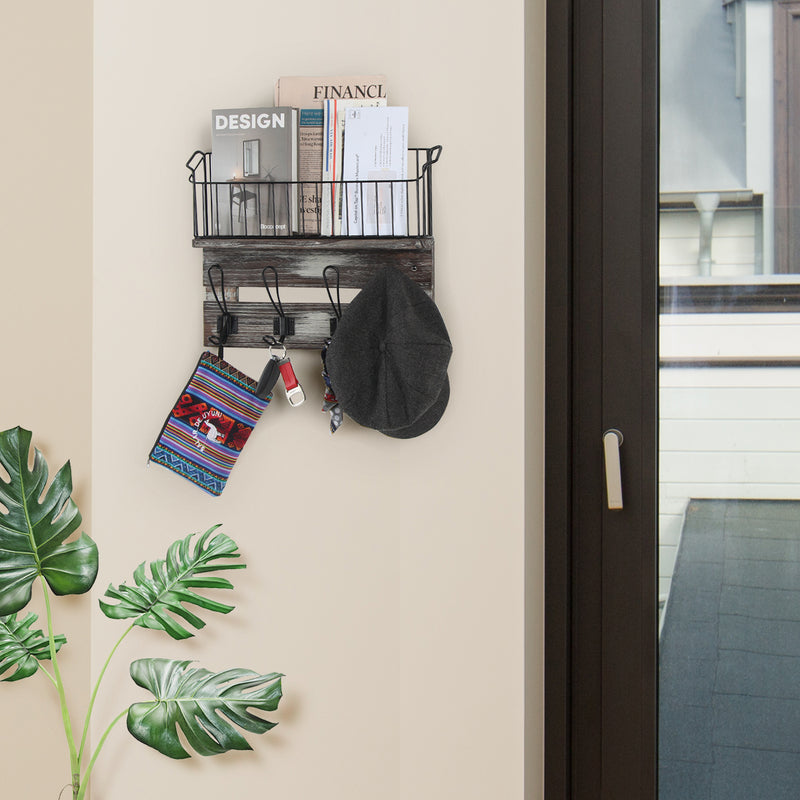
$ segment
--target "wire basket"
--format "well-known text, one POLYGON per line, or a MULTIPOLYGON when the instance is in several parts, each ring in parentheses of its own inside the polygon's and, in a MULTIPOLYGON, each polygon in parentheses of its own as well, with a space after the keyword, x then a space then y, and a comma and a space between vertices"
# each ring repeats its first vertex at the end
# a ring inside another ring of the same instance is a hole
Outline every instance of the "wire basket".
POLYGON ((441 155, 442 147, 437 145, 430 148, 411 148, 408 152, 408 172, 414 176, 401 180, 321 181, 283 181, 235 180, 217 181, 212 178, 212 154, 196 150, 186 163, 193 192, 194 237, 198 239, 215 238, 245 238, 249 239, 313 237, 402 238, 433 236, 432 201, 432 168, 441 155))

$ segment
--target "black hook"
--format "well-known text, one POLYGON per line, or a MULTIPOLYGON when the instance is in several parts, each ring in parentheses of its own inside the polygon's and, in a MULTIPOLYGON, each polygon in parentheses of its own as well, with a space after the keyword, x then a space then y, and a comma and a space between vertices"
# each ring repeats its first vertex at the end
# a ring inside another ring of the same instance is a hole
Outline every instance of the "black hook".
MULTIPOLYGON (((280 297, 278 273, 274 267, 267 266, 262 269, 262 280, 270 301, 276 313, 277 318, 273 320, 273 334, 278 335, 280 344, 283 342, 288 334, 290 336, 295 334, 294 318, 286 316, 282 304, 280 297), (271 270, 274 276, 275 290, 275 298, 274 298, 267 282, 266 273, 267 270, 271 270)), ((268 341, 267 337, 264 337, 264 341, 268 341)))
POLYGON ((221 313, 217 318, 217 333, 209 335, 209 341, 213 344, 218 346, 218 357, 223 359, 224 347, 230 334, 238 332, 238 322, 236 316, 230 313, 228 309, 224 286, 224 273, 221 267, 215 264, 210 266, 207 271, 210 286, 216 302, 221 313), (220 289, 219 295, 215 286, 212 270, 219 271, 220 289))
POLYGON ((334 265, 327 265, 323 271, 323 279, 328 297, 334 313, 335 317, 330 319, 330 331, 331 335, 335 332, 338 322, 341 318, 342 314, 340 296, 340 273, 338 268, 334 265), (328 270, 334 270, 336 274, 336 301, 334 302, 329 283, 327 273, 328 270))

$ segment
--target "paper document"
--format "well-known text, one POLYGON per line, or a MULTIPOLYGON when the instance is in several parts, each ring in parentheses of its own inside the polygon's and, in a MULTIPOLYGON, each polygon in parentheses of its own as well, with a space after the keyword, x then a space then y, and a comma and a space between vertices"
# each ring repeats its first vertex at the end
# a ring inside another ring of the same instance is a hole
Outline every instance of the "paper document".
POLYGON ((342 235, 358 235, 407 236, 407 197, 408 143, 408 107, 369 107, 346 109, 343 146, 343 179, 345 187, 342 214, 342 235))
POLYGON ((323 166, 322 175, 323 181, 332 183, 324 185, 322 210, 321 234, 339 236, 342 232, 342 197, 341 193, 343 137, 346 111, 350 108, 373 106, 386 106, 386 98, 380 98, 373 100, 352 99, 346 100, 325 100, 323 106, 323 166))

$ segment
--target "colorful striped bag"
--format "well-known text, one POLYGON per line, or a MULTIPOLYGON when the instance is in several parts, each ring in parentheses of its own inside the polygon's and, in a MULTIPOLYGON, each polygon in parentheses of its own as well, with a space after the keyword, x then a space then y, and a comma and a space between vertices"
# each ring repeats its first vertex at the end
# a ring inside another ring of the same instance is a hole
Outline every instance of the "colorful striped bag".
POLYGON ((237 370, 221 358, 207 351, 202 354, 190 379, 167 419, 148 459, 183 476, 211 494, 218 496, 223 490, 231 470, 258 420, 271 400, 271 394, 262 399, 255 395, 257 382, 237 370))

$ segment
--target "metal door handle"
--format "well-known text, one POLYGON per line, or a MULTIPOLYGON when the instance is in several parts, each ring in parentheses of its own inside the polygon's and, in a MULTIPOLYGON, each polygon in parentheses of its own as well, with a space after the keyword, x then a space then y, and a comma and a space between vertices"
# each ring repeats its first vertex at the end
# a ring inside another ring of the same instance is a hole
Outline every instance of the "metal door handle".
POLYGON ((608 508, 612 510, 618 510, 623 508, 620 459, 619 449, 623 441, 623 435, 619 430, 611 428, 603 434, 603 441, 608 508))

